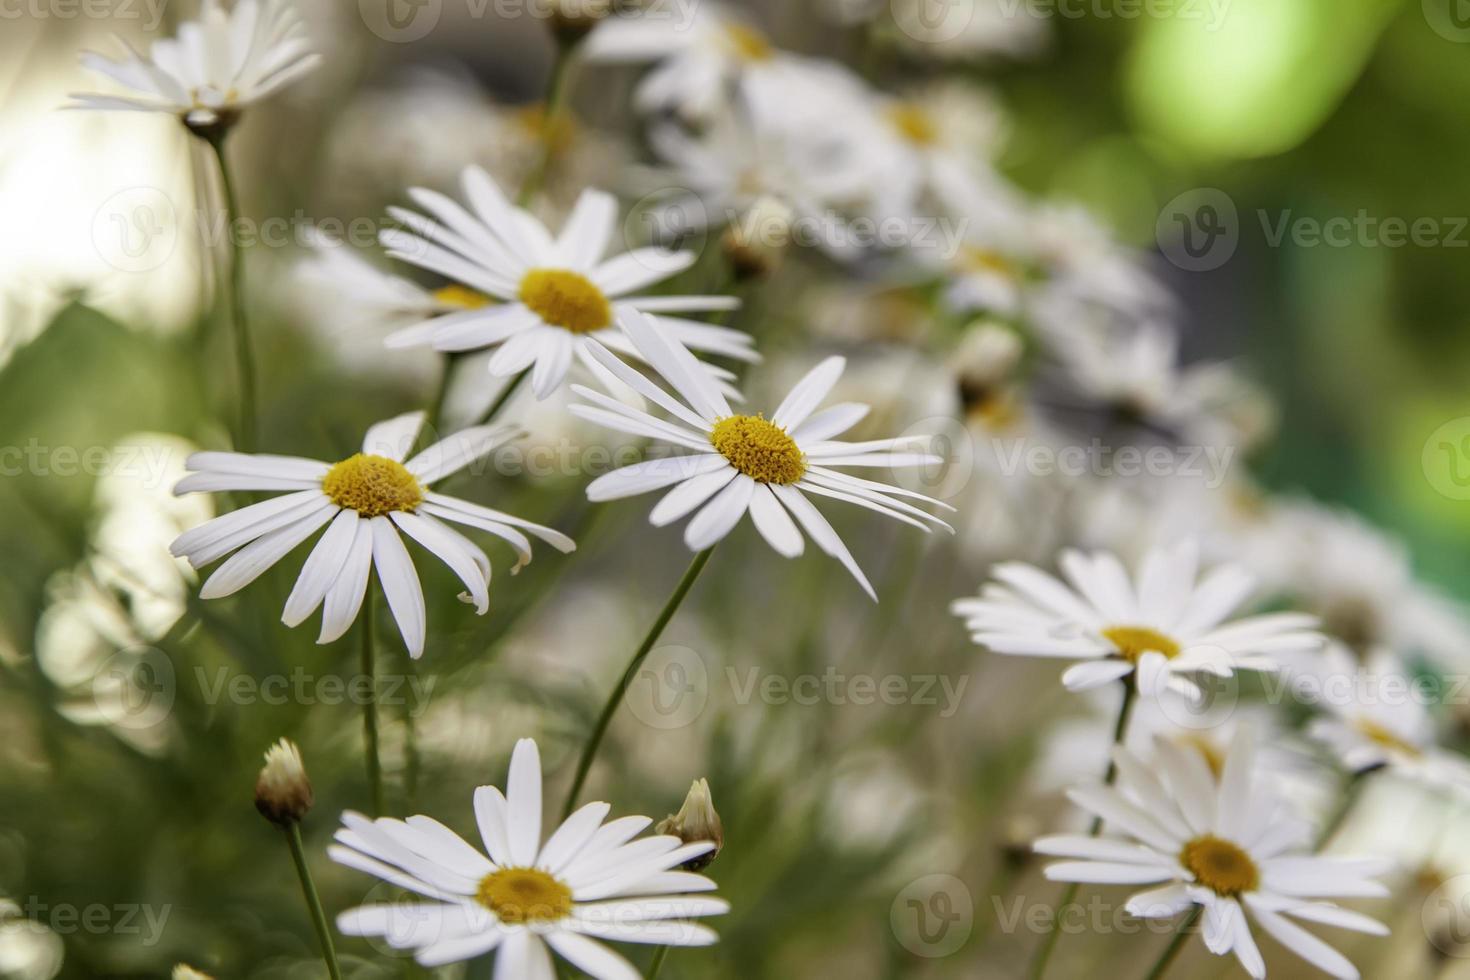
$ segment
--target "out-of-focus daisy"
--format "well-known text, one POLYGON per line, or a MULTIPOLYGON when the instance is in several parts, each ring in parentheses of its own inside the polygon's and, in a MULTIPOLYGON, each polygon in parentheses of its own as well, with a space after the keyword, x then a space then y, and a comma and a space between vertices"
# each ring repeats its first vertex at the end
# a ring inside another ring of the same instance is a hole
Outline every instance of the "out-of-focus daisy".
POLYGON ((1386 650, 1375 650, 1364 664, 1340 644, 1332 644, 1324 658, 1322 672, 1307 689, 1311 674, 1297 678, 1297 689, 1328 713, 1311 721, 1307 733, 1328 747, 1348 772, 1356 774, 1384 768, 1430 786, 1470 792, 1470 761, 1437 746, 1436 723, 1429 709, 1436 699, 1431 685, 1416 682, 1396 656, 1386 650))
POLYGON ((926 0, 891 0, 886 4, 878 0, 867 0, 867 7, 876 13, 887 8, 898 31, 890 36, 912 53, 927 58, 956 61, 992 57, 1028 58, 1045 49, 1050 39, 1050 28, 1044 10, 1029 4, 1015 4, 1002 0, 974 0, 935 7, 926 0))
POLYGON ((308 557, 285 606, 282 621, 293 628, 324 606, 319 643, 331 642, 344 634, 360 610, 374 568, 411 657, 423 653, 426 627, 424 601, 418 576, 400 533, 406 534, 443 561, 464 583, 478 614, 488 611, 491 565, 481 549, 445 522, 481 529, 508 542, 518 554, 517 569, 531 558, 531 544, 522 530, 567 553, 575 544, 559 532, 501 512, 429 490, 430 485, 466 467, 518 434, 514 428, 481 426, 463 429, 404 461, 425 419, 421 411, 383 421, 368 430, 361 451, 335 464, 297 457, 219 452, 197 452, 186 461, 191 474, 175 485, 174 493, 236 491, 288 491, 282 496, 257 503, 210 521, 179 536, 169 550, 199 568, 234 552, 204 583, 199 594, 206 599, 225 597, 243 588, 325 525, 327 529, 308 557))
POLYGON ((372 820, 348 811, 329 853, 336 861, 430 900, 361 906, 337 917, 338 928, 347 935, 382 937, 395 948, 413 950, 420 965, 434 967, 495 952, 497 979, 555 980, 552 952, 598 980, 626 980, 640 975, 632 965, 598 940, 678 946, 704 946, 717 941, 714 931, 689 919, 728 912, 728 902, 696 893, 716 888, 709 878, 677 868, 714 850, 713 842, 685 844, 673 835, 635 838, 653 822, 646 816, 628 816, 605 822, 611 806, 603 802, 589 803, 572 814, 543 842, 542 772, 536 742, 523 738, 514 748, 505 793, 492 785, 477 788, 473 805, 485 853, 427 815, 372 820))
POLYGON ((923 495, 840 472, 844 467, 901 467, 937 464, 941 457, 906 450, 928 443, 924 436, 851 443, 834 439, 866 416, 868 406, 848 402, 815 411, 839 379, 846 362, 840 357, 828 358, 799 381, 771 416, 736 414, 690 353, 669 342, 645 317, 630 317, 626 328, 639 352, 678 394, 675 398, 605 350, 593 349, 593 356, 617 379, 665 411, 670 419, 661 419, 580 385, 573 388, 588 404, 572 405, 569 411, 618 431, 649 436, 689 453, 647 460, 608 473, 587 486, 589 500, 606 501, 671 487, 649 515, 653 525, 663 526, 698 511, 685 529, 684 542, 694 552, 705 550, 726 536, 747 513, 765 540, 781 555, 792 558, 803 552, 804 540, 798 524, 824 552, 840 560, 873 599, 877 595, 841 540, 806 495, 810 494, 850 502, 927 531, 926 522, 949 527, 900 497, 952 509, 923 495))
POLYGON ((604 19, 584 42, 583 52, 588 61, 621 64, 658 63, 640 82, 634 96, 636 109, 646 113, 674 111, 690 122, 711 120, 727 107, 733 93, 747 99, 758 114, 775 119, 812 118, 818 99, 834 85, 850 85, 850 75, 832 62, 804 58, 778 50, 758 28, 715 3, 705 2, 687 8, 659 7, 631 11, 604 19), (793 87, 801 89, 802 98, 792 98, 793 87))
MULTIPOLYGON (((574 359, 592 338, 627 355, 635 353, 621 332, 621 324, 635 311, 670 313, 734 309, 739 301, 722 296, 640 296, 635 293, 691 266, 696 254, 648 246, 603 259, 617 226, 617 206, 610 194, 590 189, 583 193, 560 234, 555 237, 529 213, 512 205, 484 170, 471 166, 463 172, 463 188, 474 214, 444 195, 422 188, 411 189, 410 196, 434 217, 395 207, 389 211, 410 230, 387 229, 380 235, 391 256, 429 270, 501 302, 433 319, 403 329, 388 337, 389 347, 430 344, 442 351, 464 351, 496 347, 487 365, 491 374, 504 377, 530 368, 532 388, 543 399, 562 384, 574 359)), ((659 322, 682 346, 747 361, 758 360, 749 334, 684 318, 662 316, 659 322)))
POLYGON ((1202 938, 1212 954, 1234 954, 1251 977, 1264 978, 1266 968, 1246 917, 1293 952, 1335 977, 1356 978, 1360 974, 1346 958, 1292 919, 1382 936, 1389 932, 1381 923, 1324 899, 1386 896, 1388 889, 1372 879, 1388 870, 1387 861, 1310 855, 1310 825, 1294 817, 1254 767, 1254 738, 1244 729, 1233 742, 1217 781, 1201 756, 1165 739, 1159 740, 1156 762, 1152 767, 1124 747, 1116 749, 1118 785, 1073 789, 1071 799, 1121 833, 1122 839, 1059 834, 1035 841, 1037 853, 1073 859, 1049 865, 1044 872, 1051 881, 1158 886, 1131 896, 1125 908, 1130 915, 1147 918, 1171 918, 1197 904, 1203 908, 1202 938))
POLYGON ((1138 692, 1153 698, 1168 688, 1194 698, 1202 693, 1188 675, 1205 672, 1225 677, 1237 670, 1277 671, 1283 657, 1319 651, 1324 641, 1312 616, 1293 613, 1268 614, 1226 621, 1254 590, 1255 579, 1236 565, 1221 565, 1200 577, 1197 545, 1192 541, 1148 552, 1134 581, 1114 554, 1064 550, 1059 559, 1067 584, 1039 569, 1022 563, 999 564, 977 598, 956 599, 951 609, 964 618, 974 641, 998 653, 1081 660, 1061 675, 1064 685, 1072 691, 1088 690, 1134 674, 1138 692))
POLYGON ((312 50, 302 22, 291 0, 238 0, 228 12, 215 0, 205 0, 199 19, 181 23, 175 37, 155 41, 146 56, 124 42, 127 56, 117 61, 88 51, 81 56, 84 66, 116 81, 137 94, 130 95, 74 94, 76 108, 158 111, 177 115, 193 129, 229 125, 240 111, 315 69, 322 59, 312 50))

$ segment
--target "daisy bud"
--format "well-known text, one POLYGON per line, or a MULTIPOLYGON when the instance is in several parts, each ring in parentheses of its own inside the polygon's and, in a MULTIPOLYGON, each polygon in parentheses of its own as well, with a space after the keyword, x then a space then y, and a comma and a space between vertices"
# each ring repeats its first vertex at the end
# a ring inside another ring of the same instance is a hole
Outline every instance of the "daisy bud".
POLYGON ((658 823, 655 829, 656 833, 678 836, 684 843, 714 842, 714 850, 683 865, 683 870, 699 871, 709 866, 717 856, 723 845, 724 832, 721 820, 713 805, 712 798, 707 780, 702 778, 693 782, 680 811, 658 823))
POLYGON ((579 41, 612 12, 612 0, 552 0, 550 21, 553 33, 560 45, 571 45, 579 41))
POLYGON ((1024 343, 1013 329, 999 322, 978 320, 969 327, 951 359, 951 367, 956 376, 960 398, 968 416, 992 421, 1003 421, 1010 407, 1010 385, 1024 353, 1024 343))
POLYGON ((777 269, 790 242, 793 211, 787 204, 767 195, 757 200, 738 221, 730 223, 721 239, 722 247, 738 279, 745 279, 766 277, 777 269))
POLYGON ((176 964, 172 972, 171 980, 214 980, 210 976, 195 969, 185 964, 176 964))
POLYGON ((301 820, 314 804, 314 795, 298 747, 284 737, 265 753, 265 763, 258 778, 255 791, 255 801, 258 811, 272 822, 283 828, 301 820))

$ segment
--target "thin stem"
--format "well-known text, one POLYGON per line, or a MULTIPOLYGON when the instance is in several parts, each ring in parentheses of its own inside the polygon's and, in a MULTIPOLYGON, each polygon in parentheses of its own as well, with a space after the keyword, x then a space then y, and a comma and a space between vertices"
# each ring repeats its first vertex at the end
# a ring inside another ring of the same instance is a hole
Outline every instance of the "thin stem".
POLYGON ((363 703, 366 769, 371 793, 373 817, 380 816, 384 811, 384 798, 381 765, 379 755, 379 732, 377 708, 377 688, 375 674, 374 629, 374 591, 369 581, 364 600, 362 612, 361 674, 367 679, 368 691, 363 703))
POLYGON ((554 154, 555 138, 555 125, 575 44, 564 42, 558 38, 543 105, 544 121, 541 135, 542 151, 535 167, 528 175, 517 196, 516 205, 524 208, 540 189, 545 180, 554 154))
POLYGON ((646 976, 646 980, 656 980, 661 970, 670 949, 668 945, 657 947, 646 976))
POLYGON ((512 378, 508 384, 503 388, 492 403, 479 418, 475 424, 480 425, 486 424, 495 418, 503 407, 504 407, 530 374, 531 368, 528 367, 512 378))
POLYGON ((606 703, 580 758, 573 783, 568 793, 563 811, 564 818, 572 812, 609 725, 644 660, 692 587, 714 550, 713 546, 696 554, 694 558, 649 631, 637 649, 606 703))
POLYGON ((1183 947, 1202 912, 1202 906, 1196 905, 1178 928, 1170 942, 1147 975, 1145 980, 1160 980, 1167 972, 1183 947))
MULTIPOLYGON (((1057 907, 1057 914, 1052 918, 1049 929, 1033 959, 1028 975, 1031 980, 1041 980, 1060 936, 1059 921, 1063 910, 1073 903, 1081 885, 1074 882, 1067 886, 1057 907)), ((1114 747, 1124 744, 1128 726, 1137 695, 1136 687, 1126 676, 1123 680, 1124 693, 1113 735, 1114 747)), ((1116 763, 1110 752, 1109 764, 1104 779, 1105 785, 1112 785, 1116 779, 1117 772, 1116 763)), ((1103 822, 1100 817, 1094 817, 1088 833, 1095 838, 1100 834, 1103 822)))
POLYGON ((1336 808, 1324 825, 1319 835, 1315 850, 1320 852, 1326 849, 1343 825, 1361 794, 1367 775, 1374 770, 1360 770, 1351 774, 1336 808))
POLYGON ((341 980, 342 975, 336 957, 329 925, 306 861, 299 823, 292 821, 285 830, 286 837, 321 948, 324 961, 332 980, 341 980))
POLYGON ((458 362, 459 354, 455 352, 446 352, 442 358, 442 372, 438 386, 426 416, 425 424, 423 428, 424 438, 431 440, 437 439, 437 430, 442 421, 443 412, 452 378, 458 362))
POLYGON ((244 256, 236 236, 236 228, 240 213, 236 191, 224 147, 225 133, 221 132, 207 140, 217 159, 226 211, 226 236, 230 253, 230 302, 238 383, 238 428, 239 450, 252 453, 256 447, 255 369, 244 296, 244 256))

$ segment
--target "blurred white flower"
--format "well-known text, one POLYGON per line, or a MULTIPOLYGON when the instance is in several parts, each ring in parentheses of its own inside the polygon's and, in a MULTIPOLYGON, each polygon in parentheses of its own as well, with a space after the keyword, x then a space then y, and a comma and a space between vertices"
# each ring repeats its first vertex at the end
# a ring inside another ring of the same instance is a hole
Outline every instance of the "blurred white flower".
POLYGON ((605 822, 611 806, 602 802, 589 803, 568 816, 543 843, 543 782, 537 743, 524 738, 516 744, 504 793, 492 786, 481 786, 474 793, 475 816, 487 856, 430 816, 370 819, 348 811, 329 853, 335 861, 427 898, 428 902, 367 905, 340 914, 337 927, 346 935, 383 937, 397 948, 411 949, 420 965, 433 967, 495 953, 497 977, 549 980, 555 976, 552 953, 599 980, 624 980, 639 975, 627 961, 597 940, 680 946, 706 946, 717 941, 714 931, 689 919, 728 912, 729 904, 719 898, 689 894, 715 889, 714 881, 676 868, 715 849, 711 842, 684 844, 676 835, 633 839, 653 822, 647 817, 631 816, 605 822))
POLYGON ((1255 765, 1255 741, 1248 728, 1236 735, 1217 780, 1201 756, 1164 739, 1158 742, 1156 763, 1152 767, 1124 747, 1114 750, 1119 776, 1117 787, 1097 786, 1072 790, 1071 800, 1123 833, 1122 839, 1065 834, 1041 838, 1034 845, 1038 853, 1072 859, 1049 865, 1044 872, 1051 881, 1158 886, 1131 896, 1125 908, 1131 916, 1170 919, 1197 905, 1203 908, 1202 938, 1210 952, 1221 956, 1233 953, 1252 978, 1265 978, 1266 968, 1246 915, 1284 946, 1333 976, 1347 980, 1360 974, 1345 957, 1296 923, 1293 918, 1380 936, 1389 932, 1381 923, 1322 899, 1387 896, 1388 889, 1372 879, 1388 870, 1387 861, 1314 856, 1308 853, 1310 825, 1293 817, 1255 765))
POLYGON ((583 386, 574 388, 589 404, 573 405, 571 412, 619 431, 650 436, 690 453, 659 457, 618 469, 592 482, 586 490, 590 501, 607 501, 672 487, 651 512, 650 522, 659 527, 699 510, 685 530, 684 541, 692 551, 704 551, 725 537, 747 513, 766 542, 785 558, 801 555, 805 544, 798 523, 823 551, 841 561, 872 599, 877 595, 839 537, 805 494, 814 494, 853 503, 928 532, 926 521, 948 529, 948 525, 898 498, 908 497, 947 510, 949 506, 913 492, 842 473, 833 467, 904 467, 938 463, 939 457, 907 450, 929 441, 924 436, 851 443, 833 439, 859 422, 869 412, 866 405, 846 403, 815 411, 839 379, 846 362, 840 357, 827 358, 797 383, 771 416, 733 414, 724 397, 688 352, 669 341, 645 318, 633 316, 624 327, 640 353, 678 394, 673 397, 602 348, 591 351, 615 379, 661 407, 673 419, 664 421, 583 386))
POLYGON ((199 19, 181 23, 174 38, 155 41, 146 56, 125 43, 127 55, 119 61, 86 51, 81 58, 85 67, 111 78, 137 94, 129 96, 74 94, 76 108, 154 111, 176 114, 190 127, 206 128, 230 123, 238 112, 307 74, 320 64, 322 56, 312 51, 304 26, 291 0, 238 0, 228 13, 217 0, 205 0, 199 19))
POLYGON ((978 598, 956 599, 951 608, 965 620, 973 641, 997 653, 1080 660, 1062 675, 1063 684, 1071 691, 1087 690, 1133 675, 1139 694, 1159 698, 1168 689, 1198 700, 1202 693, 1188 675, 1208 673, 1227 678, 1237 670, 1278 671, 1284 656, 1320 650, 1324 638, 1313 630, 1317 619, 1305 614, 1281 613, 1226 620, 1254 591, 1256 580, 1236 565, 1221 565, 1200 577, 1197 544, 1190 541, 1149 552, 1133 580, 1115 555, 1065 550, 1059 559, 1067 584, 1028 564, 1006 563, 996 566, 978 598))
POLYGON ((180 534, 170 549, 199 568, 234 552, 204 583, 199 593, 204 600, 227 596, 245 587, 325 525, 328 529, 311 552, 286 603, 281 621, 294 628, 324 605, 320 643, 331 642, 347 632, 362 605, 374 567, 411 658, 423 655, 426 627, 424 601, 418 576, 400 533, 406 534, 442 560, 462 580, 479 615, 488 611, 491 564, 479 548, 445 521, 481 529, 508 542, 518 554, 517 569, 531 558, 531 544, 520 528, 566 553, 575 549, 572 541, 560 532, 466 501, 429 491, 428 487, 476 461, 517 435, 512 427, 479 426, 461 430, 404 461, 424 422, 423 412, 413 412, 379 423, 368 430, 361 452, 334 464, 296 457, 206 451, 189 457, 187 465, 192 472, 175 486, 174 493, 237 491, 289 491, 283 496, 253 504, 180 534))

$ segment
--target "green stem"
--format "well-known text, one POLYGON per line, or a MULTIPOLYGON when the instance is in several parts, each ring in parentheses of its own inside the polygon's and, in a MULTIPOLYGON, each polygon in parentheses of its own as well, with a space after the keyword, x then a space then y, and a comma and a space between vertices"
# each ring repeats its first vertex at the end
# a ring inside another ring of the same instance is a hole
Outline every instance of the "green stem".
MULTIPOLYGON (((1046 967, 1060 937, 1059 922, 1064 909, 1075 901, 1080 885, 1074 882, 1067 886, 1057 907, 1057 914, 1053 917, 1048 931, 1032 962, 1028 977, 1032 980, 1041 980, 1045 973, 1046 967)), ((1121 746, 1125 741, 1129 722, 1137 696, 1136 687, 1128 676, 1123 681, 1124 693, 1113 735, 1113 746, 1121 746)), ((1116 762, 1110 754, 1109 763, 1104 779, 1105 785, 1112 785, 1116 779, 1117 771, 1116 762)), ((1088 833, 1095 838, 1100 834, 1103 822, 1100 817, 1094 817, 1088 833)))
POLYGON ((341 980, 342 975, 336 957, 329 925, 306 861, 299 823, 292 821, 285 831, 288 843, 306 901, 321 948, 324 961, 332 980, 341 980))
POLYGON ((1202 906, 1196 905, 1178 928, 1170 942, 1147 975, 1145 980, 1161 980, 1173 963, 1190 935, 1192 928, 1202 913, 1202 906))
POLYGON ((423 428, 423 439, 429 442, 437 441, 437 430, 442 421, 444 408, 452 378, 457 364, 459 355, 453 352, 443 354, 441 377, 432 402, 428 410, 423 428))
POLYGON ((668 945, 657 947, 646 976, 646 980, 656 980, 661 970, 670 949, 668 945))
POLYGON ((1315 850, 1320 852, 1326 849, 1343 825, 1361 794, 1367 775, 1374 770, 1361 770, 1351 774, 1336 808, 1322 828, 1318 838, 1315 850))
POLYGON ((528 367, 512 378, 496 397, 492 403, 482 414, 475 424, 484 425, 494 419, 519 388, 530 375, 532 369, 528 367))
POLYGON ((239 413, 238 434, 240 452, 253 452, 256 446, 255 369, 244 296, 244 256, 236 236, 236 227, 240 214, 236 190, 224 147, 225 133, 221 132, 207 140, 217 159, 226 212, 226 236, 230 253, 230 301, 238 383, 239 413))
POLYGON ((565 88, 565 84, 575 45, 558 39, 544 100, 544 130, 542 134, 542 150, 536 166, 528 175, 517 196, 516 205, 524 208, 540 189, 544 182, 554 155, 554 127, 565 88))
POLYGON ((572 812, 609 725, 642 663, 674 615, 708 561, 714 549, 713 546, 696 554, 691 563, 642 642, 637 649, 607 701, 580 758, 573 783, 568 793, 563 811, 564 818, 572 812))
POLYGON ((363 704, 366 766, 372 801, 372 816, 381 816, 384 811, 384 798, 379 750, 379 734, 375 669, 374 636, 374 595, 371 581, 367 586, 362 612, 361 674, 367 679, 368 692, 363 704))

